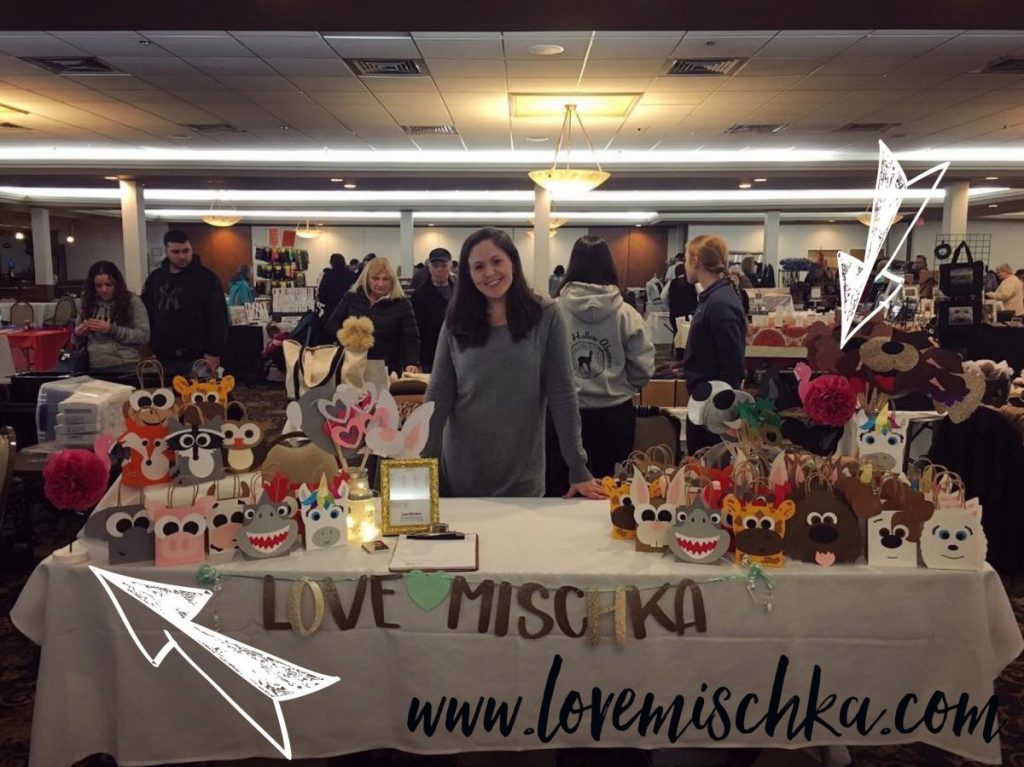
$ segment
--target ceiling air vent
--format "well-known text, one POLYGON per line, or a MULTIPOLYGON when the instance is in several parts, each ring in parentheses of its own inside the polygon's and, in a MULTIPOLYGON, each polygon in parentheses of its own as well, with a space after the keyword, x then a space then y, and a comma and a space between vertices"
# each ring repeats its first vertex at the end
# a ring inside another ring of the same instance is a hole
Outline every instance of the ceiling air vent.
POLYGON ((414 59, 345 59, 346 63, 355 74, 360 77, 395 77, 420 76, 428 74, 426 66, 422 60, 414 59))
POLYGON ((407 134, 412 135, 426 135, 430 134, 443 135, 457 135, 457 131, 453 125, 447 124, 436 126, 401 126, 403 131, 407 134))
POLYGON ((0 122, 0 129, 5 130, 31 130, 30 128, 12 123, 8 122, 0 122))
POLYGON ((981 73, 992 74, 1024 74, 1024 59, 1014 58, 1002 58, 987 64, 981 71, 981 73))
POLYGON ((834 132, 856 132, 881 133, 902 125, 899 123, 855 123, 849 123, 833 131, 834 132))
POLYGON ((245 133, 245 130, 227 123, 209 123, 207 124, 178 124, 182 127, 201 134, 245 133))
POLYGON ((749 134, 768 135, 777 133, 783 130, 786 126, 783 124, 735 124, 723 132, 730 134, 749 134))
POLYGON ((674 61, 666 74, 670 76, 722 76, 731 74, 745 59, 736 58, 732 59, 678 59, 674 61))
POLYGON ((99 75, 124 74, 95 57, 23 57, 21 60, 41 67, 53 73, 60 75, 99 75))

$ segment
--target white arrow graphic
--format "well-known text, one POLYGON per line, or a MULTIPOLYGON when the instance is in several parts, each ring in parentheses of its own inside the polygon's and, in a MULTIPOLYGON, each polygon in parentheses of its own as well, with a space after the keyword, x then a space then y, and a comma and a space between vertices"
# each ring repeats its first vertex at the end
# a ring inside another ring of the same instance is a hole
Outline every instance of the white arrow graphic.
POLYGON ((841 309, 841 348, 875 315, 885 309, 899 293, 904 283, 903 277, 892 273, 889 268, 931 198, 938 194, 937 188, 950 164, 946 162, 935 166, 909 180, 895 157, 883 142, 879 141, 880 156, 871 219, 864 260, 860 260, 844 252, 838 254, 841 309), (864 319, 854 327, 856 313, 865 287, 870 279, 876 262, 886 242, 894 217, 900 209, 906 189, 934 174, 936 178, 899 242, 892 250, 886 263, 878 274, 897 287, 889 290, 880 304, 872 309, 864 319))
POLYGON ((293 758, 290 740, 280 703, 316 692, 339 681, 338 677, 319 674, 247 645, 191 622, 213 595, 209 590, 170 585, 128 577, 90 566, 113 603, 128 632, 144 657, 157 668, 168 654, 174 649, 240 714, 287 759, 293 758), (280 741, 275 739, 192 659, 165 629, 167 642, 155 656, 151 656, 139 639, 114 593, 111 586, 132 597, 166 620, 201 646, 240 677, 272 700, 281 733, 280 741))

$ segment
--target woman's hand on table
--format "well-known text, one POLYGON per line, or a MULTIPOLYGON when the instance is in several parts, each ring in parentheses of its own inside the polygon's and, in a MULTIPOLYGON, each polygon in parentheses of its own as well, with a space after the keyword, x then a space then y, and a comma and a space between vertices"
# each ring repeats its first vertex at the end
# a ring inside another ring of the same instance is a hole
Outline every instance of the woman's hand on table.
POLYGON ((607 493, 601 484, 596 479, 583 482, 571 484, 568 491, 563 497, 563 499, 569 499, 573 497, 577 494, 585 498, 593 500, 602 500, 607 498, 607 493))
POLYGON ((90 331, 87 325, 88 321, 83 321, 75 326, 74 332, 76 336, 83 337, 87 336, 90 331))

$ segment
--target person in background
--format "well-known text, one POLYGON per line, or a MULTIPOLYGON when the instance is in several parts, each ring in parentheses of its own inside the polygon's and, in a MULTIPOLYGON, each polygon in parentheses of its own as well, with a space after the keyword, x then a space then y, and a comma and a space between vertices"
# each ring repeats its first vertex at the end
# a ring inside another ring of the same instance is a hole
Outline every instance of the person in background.
POLYGON ((664 311, 664 306, 661 297, 665 286, 655 273, 648 281, 645 286, 646 296, 646 309, 648 314, 653 311, 664 311))
POLYGON ((919 254, 915 256, 913 261, 910 266, 910 270, 913 276, 913 284, 919 284, 921 280, 921 272, 927 271, 928 266, 926 256, 919 254))
POLYGON ((251 282, 251 265, 247 263, 241 264, 229 283, 228 298, 228 306, 242 306, 251 303, 255 300, 255 294, 251 282))
POLYGON ((526 283, 518 250, 507 232, 486 227, 471 234, 462 246, 454 296, 439 338, 430 383, 424 399, 436 403, 424 456, 440 458, 442 490, 448 496, 481 497, 541 497, 544 493, 544 428, 546 407, 551 411, 571 483, 567 497, 577 494, 596 499, 606 494, 590 473, 580 439, 580 419, 565 326, 557 308, 549 299, 537 296, 526 283))
POLYGON ((558 292, 563 282, 565 273, 565 269, 563 265, 560 264, 555 266, 552 275, 549 276, 549 283, 548 287, 549 295, 553 298, 558 295, 558 292))
POLYGON ((410 283, 410 289, 415 291, 430 280, 430 274, 426 265, 422 262, 414 265, 413 272, 410 283))
POLYGON ((749 296, 742 283, 745 277, 734 265, 729 271, 728 276, 733 288, 740 299, 744 313, 748 318, 750 314, 749 301, 749 296))
POLYGON ((999 283, 996 289, 985 294, 988 298, 1002 301, 1003 311, 1012 311, 1015 316, 1024 315, 1024 283, 1017 279, 1009 265, 1004 263, 997 267, 995 273, 999 283))
POLYGON ((677 253, 670 262, 664 276, 664 283, 667 284, 671 282, 676 276, 676 267, 684 264, 685 258, 685 253, 677 253))
POLYGON ((1000 279, 994 270, 989 269, 985 273, 983 279, 983 290, 987 293, 994 292, 1000 284, 1000 279))
POLYGON ((353 258, 349 260, 348 266, 350 270, 353 274, 357 274, 359 270, 360 264, 358 259, 353 258))
POLYGON ((384 361, 387 369, 400 375, 404 372, 419 373, 420 339, 412 306, 405 294, 389 260, 382 257, 376 257, 366 262, 355 283, 338 304, 326 322, 326 330, 333 339, 347 317, 368 317, 374 324, 374 343, 367 355, 368 359, 384 361))
POLYGON ((266 334, 269 339, 261 354, 261 359, 268 360, 272 364, 282 370, 286 370, 286 365, 283 352, 283 342, 290 337, 289 333, 282 330, 277 324, 270 322, 266 327, 266 334))
MULTIPOLYGON (((729 266, 729 273, 734 284, 743 289, 753 288, 754 286, 751 276, 746 273, 742 265, 735 265, 729 266)), ((744 262, 747 260, 745 257, 744 262)), ((753 276, 756 278, 756 274, 753 276)))
POLYGON ((1017 278, 1024 284, 1024 269, 1018 269, 1016 273, 1017 278))
POLYGON ((228 332, 227 311, 223 287, 218 277, 201 263, 199 255, 194 253, 187 233, 179 229, 170 229, 163 238, 166 257, 159 267, 148 275, 141 297, 147 308, 151 330, 150 347, 168 374, 192 375, 195 360, 204 359, 209 374, 214 375, 220 366, 220 356, 226 343, 228 332))
POLYGON ((127 290, 123 276, 116 265, 108 261, 98 261, 91 266, 86 277, 81 304, 82 320, 74 327, 75 346, 87 349, 88 365, 76 365, 76 370, 132 371, 141 359, 139 347, 149 342, 150 330, 146 308, 141 299, 127 290))
POLYGON ((757 262, 755 258, 751 256, 747 256, 741 259, 739 281, 740 287, 745 288, 764 287, 760 284, 760 280, 757 270, 757 262))
POLYGON ((324 307, 323 316, 328 318, 338 304, 356 281, 356 274, 347 267, 343 254, 335 253, 330 256, 330 267, 325 269, 320 281, 317 297, 318 302, 324 307))
POLYGON ((669 322, 674 335, 677 330, 677 317, 691 317, 697 306, 697 288, 686 279, 685 263, 677 263, 673 274, 673 278, 666 286, 662 294, 662 302, 669 310, 669 322))
POLYGON ((421 366, 426 373, 431 371, 441 330, 453 292, 455 283, 451 273, 452 256, 449 251, 443 248, 436 248, 428 254, 427 267, 421 270, 428 278, 413 294, 411 299, 420 336, 420 356, 421 366))
MULTIPOLYGON (((729 256, 727 243, 720 237, 713 235, 700 235, 687 244, 685 268, 687 279, 693 284, 698 284, 702 287, 691 323, 683 361, 683 372, 691 397, 698 385, 714 380, 723 381, 734 388, 739 388, 743 381, 747 324, 740 299, 727 276, 729 256)), ((719 436, 686 420, 686 438, 687 452, 691 455, 701 448, 714 445, 722 440, 719 436)))
MULTIPOLYGON (((637 413, 632 399, 650 380, 654 371, 655 350, 649 329, 637 311, 624 302, 617 271, 608 245, 601 237, 587 235, 578 239, 574 245, 565 278, 555 302, 565 323, 570 340, 569 353, 579 404, 582 442, 590 472, 595 477, 613 476, 615 464, 626 460, 633 448, 637 413)), ((558 442, 553 423, 549 419, 547 433, 547 495, 563 495, 569 485, 568 468, 558 452, 558 442)))

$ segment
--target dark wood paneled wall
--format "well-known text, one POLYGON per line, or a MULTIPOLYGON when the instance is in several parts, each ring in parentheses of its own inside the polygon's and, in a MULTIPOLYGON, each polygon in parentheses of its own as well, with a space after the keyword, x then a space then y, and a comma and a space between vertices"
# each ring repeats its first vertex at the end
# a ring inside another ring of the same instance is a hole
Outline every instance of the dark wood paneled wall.
POLYGON ((242 263, 252 263, 253 256, 251 227, 244 225, 222 228, 214 227, 204 224, 175 224, 170 228, 179 228, 188 233, 194 251, 200 255, 203 264, 215 272, 221 280, 226 290, 230 280, 242 263))
POLYGON ((619 274, 620 287, 643 287, 653 274, 663 275, 668 257, 668 230, 662 227, 590 227, 590 234, 601 237, 608 243, 619 274))

